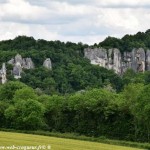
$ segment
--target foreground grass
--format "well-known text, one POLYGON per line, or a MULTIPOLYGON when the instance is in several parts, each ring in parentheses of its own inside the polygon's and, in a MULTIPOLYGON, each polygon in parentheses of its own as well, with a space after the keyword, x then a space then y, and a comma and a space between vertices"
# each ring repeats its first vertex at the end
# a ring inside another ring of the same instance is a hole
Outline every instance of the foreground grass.
MULTIPOLYGON (((51 150, 139 150, 139 149, 127 147, 113 145, 97 143, 98 142, 92 142, 76 140, 60 138, 43 136, 37 135, 24 134, 16 133, 4 132, 0 132, 0 146, 13 146, 11 145, 20 146, 42 146, 43 145, 47 147, 46 149, 50 148, 46 146, 51 146, 51 150)), ((41 147, 39 148, 43 149, 41 147)))

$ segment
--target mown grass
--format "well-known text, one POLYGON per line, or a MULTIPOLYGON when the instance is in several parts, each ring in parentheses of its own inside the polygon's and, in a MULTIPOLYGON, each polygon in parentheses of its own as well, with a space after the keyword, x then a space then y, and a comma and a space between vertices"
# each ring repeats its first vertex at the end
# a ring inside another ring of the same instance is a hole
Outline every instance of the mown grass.
MULTIPOLYGON (((4 132, 0 132, 0 146, 13 146, 11 145, 20 146, 41 146, 43 145, 47 147, 49 144, 51 146, 51 150, 139 150, 136 148, 126 147, 114 145, 98 143, 99 142, 93 142, 78 140, 68 139, 55 137, 51 137, 38 135, 24 134, 18 133, 4 132)), ((47 149, 49 148, 45 148, 47 149)))

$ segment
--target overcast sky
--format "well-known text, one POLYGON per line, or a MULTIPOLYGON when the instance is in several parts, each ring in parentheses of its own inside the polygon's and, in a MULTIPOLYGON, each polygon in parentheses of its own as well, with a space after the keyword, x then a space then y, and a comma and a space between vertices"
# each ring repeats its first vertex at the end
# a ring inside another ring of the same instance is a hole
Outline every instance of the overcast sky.
POLYGON ((108 36, 121 37, 126 34, 133 34, 139 31, 145 31, 150 28, 150 0, 0 0, 0 40, 11 39, 19 35, 23 35, 32 36, 36 39, 56 40, 78 42, 88 43, 89 44, 98 43, 103 40, 108 36))

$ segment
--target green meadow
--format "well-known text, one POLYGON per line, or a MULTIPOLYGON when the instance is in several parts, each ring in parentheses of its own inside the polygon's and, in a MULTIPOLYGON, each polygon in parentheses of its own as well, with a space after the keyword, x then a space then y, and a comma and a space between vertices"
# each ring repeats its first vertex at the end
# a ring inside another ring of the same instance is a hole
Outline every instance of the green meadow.
POLYGON ((52 137, 36 135, 25 134, 6 132, 0 132, 0 148, 1 150, 4 145, 5 149, 7 146, 28 146, 28 148, 32 146, 37 146, 37 149, 41 149, 60 150, 139 150, 136 148, 134 148, 119 146, 107 144, 103 144, 101 143, 84 141, 76 140, 61 138, 52 137))

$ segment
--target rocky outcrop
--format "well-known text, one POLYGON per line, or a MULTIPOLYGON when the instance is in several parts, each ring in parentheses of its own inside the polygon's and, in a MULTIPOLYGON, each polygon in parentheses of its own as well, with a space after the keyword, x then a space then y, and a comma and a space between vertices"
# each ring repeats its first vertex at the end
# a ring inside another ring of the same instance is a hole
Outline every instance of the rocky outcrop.
POLYGON ((52 59, 48 58, 44 61, 43 65, 44 67, 50 70, 52 69, 52 65, 51 60, 52 59))
POLYGON ((6 83, 7 80, 6 75, 6 67, 4 62, 2 65, 2 67, 0 71, 0 79, 2 84, 6 83))
POLYGON ((84 51, 84 56, 90 60, 92 65, 93 64, 98 65, 108 69, 112 69, 118 74, 122 74, 129 68, 133 69, 136 72, 143 72, 146 70, 150 70, 150 50, 145 51, 143 48, 135 49, 134 49, 130 52, 124 52, 122 55, 121 52, 117 49, 111 49, 107 50, 102 48, 97 48, 93 49, 89 48, 86 48, 84 51))
POLYGON ((21 78, 22 68, 21 64, 18 62, 16 63, 14 64, 16 65, 14 65, 12 73, 13 73, 15 79, 17 79, 21 78))
MULTIPOLYGON (((18 53, 15 57, 10 59, 7 63, 7 64, 11 64, 13 67, 12 71, 11 69, 12 75, 13 75, 15 79, 17 79, 21 78, 21 74, 24 68, 25 69, 34 69, 35 67, 33 62, 31 58, 21 58, 23 57, 19 54, 18 53)), ((6 83, 7 80, 6 75, 6 70, 5 63, 3 63, 2 68, 0 71, 0 81, 2 84, 6 83)), ((50 58, 46 58, 48 59, 44 60, 43 64, 43 68, 44 67, 50 70, 52 69, 52 63, 50 58)))
POLYGON ((108 69, 112 69, 116 71, 115 72, 119 74, 121 73, 121 69, 122 63, 121 54, 119 50, 117 49, 110 49, 108 52, 106 49, 98 48, 92 49, 88 48, 84 50, 84 54, 86 58, 88 58, 91 62, 91 64, 93 64, 101 66, 108 69))
POLYGON ((34 69, 34 64, 31 58, 23 58, 22 65, 23 68, 28 69, 34 69))
POLYGON ((15 64, 15 62, 14 58, 13 58, 6 63, 13 65, 15 64))
POLYGON ((14 57, 16 58, 12 58, 12 59, 8 61, 8 65, 9 64, 13 65, 13 71, 12 72, 14 76, 14 78, 18 79, 21 78, 21 74, 23 69, 33 69, 34 67, 34 63, 33 63, 31 58, 22 58, 22 56, 18 54, 14 57))

